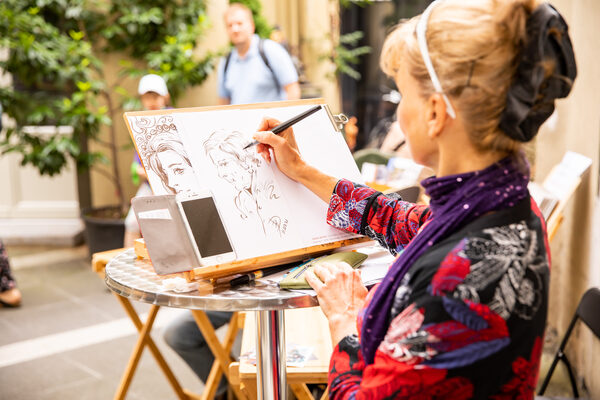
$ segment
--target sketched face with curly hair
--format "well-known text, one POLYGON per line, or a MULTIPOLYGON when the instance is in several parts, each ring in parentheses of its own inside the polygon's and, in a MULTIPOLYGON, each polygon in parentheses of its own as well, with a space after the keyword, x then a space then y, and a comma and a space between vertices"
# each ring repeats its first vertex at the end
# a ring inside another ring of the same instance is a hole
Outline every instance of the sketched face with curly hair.
POLYGON ((204 143, 204 148, 206 153, 217 169, 219 177, 231 184, 239 191, 247 190, 251 190, 256 174, 257 168, 260 164, 260 160, 252 153, 242 149, 246 141, 240 132, 234 131, 219 130, 212 133, 204 143))
POLYGON ((247 139, 239 131, 217 130, 211 134, 203 144, 206 155, 215 166, 219 177, 231 185, 236 191, 233 202, 242 220, 258 221, 264 234, 273 237, 282 237, 286 231, 287 220, 279 215, 273 215, 265 206, 267 202, 274 201, 280 198, 272 179, 258 178, 258 171, 261 161, 254 152, 244 150, 243 146, 247 143, 247 139))

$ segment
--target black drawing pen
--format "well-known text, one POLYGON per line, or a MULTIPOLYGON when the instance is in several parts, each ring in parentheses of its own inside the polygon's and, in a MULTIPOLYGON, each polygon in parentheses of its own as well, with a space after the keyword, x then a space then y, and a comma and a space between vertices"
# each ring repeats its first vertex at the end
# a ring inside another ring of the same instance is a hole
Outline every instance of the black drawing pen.
POLYGON ((291 268, 294 264, 288 264, 277 267, 269 268, 265 270, 260 270, 251 272, 238 277, 233 279, 229 282, 230 286, 237 286, 250 283, 259 278, 277 273, 284 270, 291 268))
MULTIPOLYGON (((274 134, 278 134, 289 128, 293 125, 311 115, 322 108, 322 105, 317 105, 298 115, 278 125, 271 130, 274 134)), ((260 143, 256 140, 243 147, 245 149, 260 143)))

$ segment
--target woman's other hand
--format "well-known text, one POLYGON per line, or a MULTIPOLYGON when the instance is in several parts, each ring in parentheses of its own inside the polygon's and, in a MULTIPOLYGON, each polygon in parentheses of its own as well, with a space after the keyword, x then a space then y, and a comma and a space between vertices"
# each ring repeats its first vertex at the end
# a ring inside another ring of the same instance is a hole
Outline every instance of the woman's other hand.
POLYGON ((363 308, 367 291, 361 280, 359 271, 353 269, 345 262, 337 263, 322 263, 306 273, 306 280, 316 292, 322 309, 329 322, 332 339, 334 346, 345 336, 357 333, 356 323, 359 311, 363 308))

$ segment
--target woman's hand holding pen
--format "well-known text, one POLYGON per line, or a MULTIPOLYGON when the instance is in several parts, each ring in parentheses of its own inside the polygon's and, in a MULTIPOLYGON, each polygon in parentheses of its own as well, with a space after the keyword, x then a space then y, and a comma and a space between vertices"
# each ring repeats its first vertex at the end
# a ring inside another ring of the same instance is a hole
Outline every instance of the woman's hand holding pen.
POLYGON ((299 152, 298 148, 292 128, 287 129, 277 135, 273 134, 270 130, 280 124, 278 120, 271 118, 264 118, 258 128, 259 132, 255 133, 253 138, 259 142, 256 150, 267 162, 271 163, 271 150, 277 166, 283 173, 291 179, 301 183, 318 196, 324 201, 328 203, 337 182, 337 179, 322 173, 313 167, 309 166, 302 158, 299 152))
POLYGON ((342 338, 348 335, 357 333, 356 323, 359 312, 364 305, 367 293, 367 289, 362 282, 359 271, 353 269, 346 263, 341 262, 337 263, 325 263, 315 266, 314 271, 309 270, 306 274, 306 280, 316 292, 318 297, 320 306, 328 320, 334 347, 342 338))
POLYGON ((254 135, 254 139, 261 143, 257 145, 257 151, 267 162, 271 162, 271 154, 270 150, 273 150, 273 156, 277 166, 288 177, 296 181, 300 181, 300 171, 305 165, 299 153, 298 148, 292 128, 287 129, 278 135, 273 134, 270 130, 279 125, 279 121, 272 118, 264 118, 258 128, 259 132, 254 135))

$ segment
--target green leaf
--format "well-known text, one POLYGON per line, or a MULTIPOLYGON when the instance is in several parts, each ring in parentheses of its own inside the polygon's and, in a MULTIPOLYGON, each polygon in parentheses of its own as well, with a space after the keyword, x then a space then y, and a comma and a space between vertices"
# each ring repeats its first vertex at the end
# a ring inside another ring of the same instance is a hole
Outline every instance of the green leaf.
POLYGON ((78 81, 76 84, 78 88, 81 92, 85 92, 89 90, 92 86, 93 85, 89 82, 84 82, 78 81))
POLYGON ((109 126, 112 125, 112 119, 109 117, 105 115, 101 115, 99 118, 99 122, 102 124, 109 126))
POLYGON ((115 89, 115 93, 116 92, 122 96, 126 96, 125 97, 130 95, 130 91, 121 86, 117 86, 115 89))
POLYGON ((84 33, 79 31, 69 30, 69 35, 73 40, 78 41, 82 40, 84 36, 84 33))

